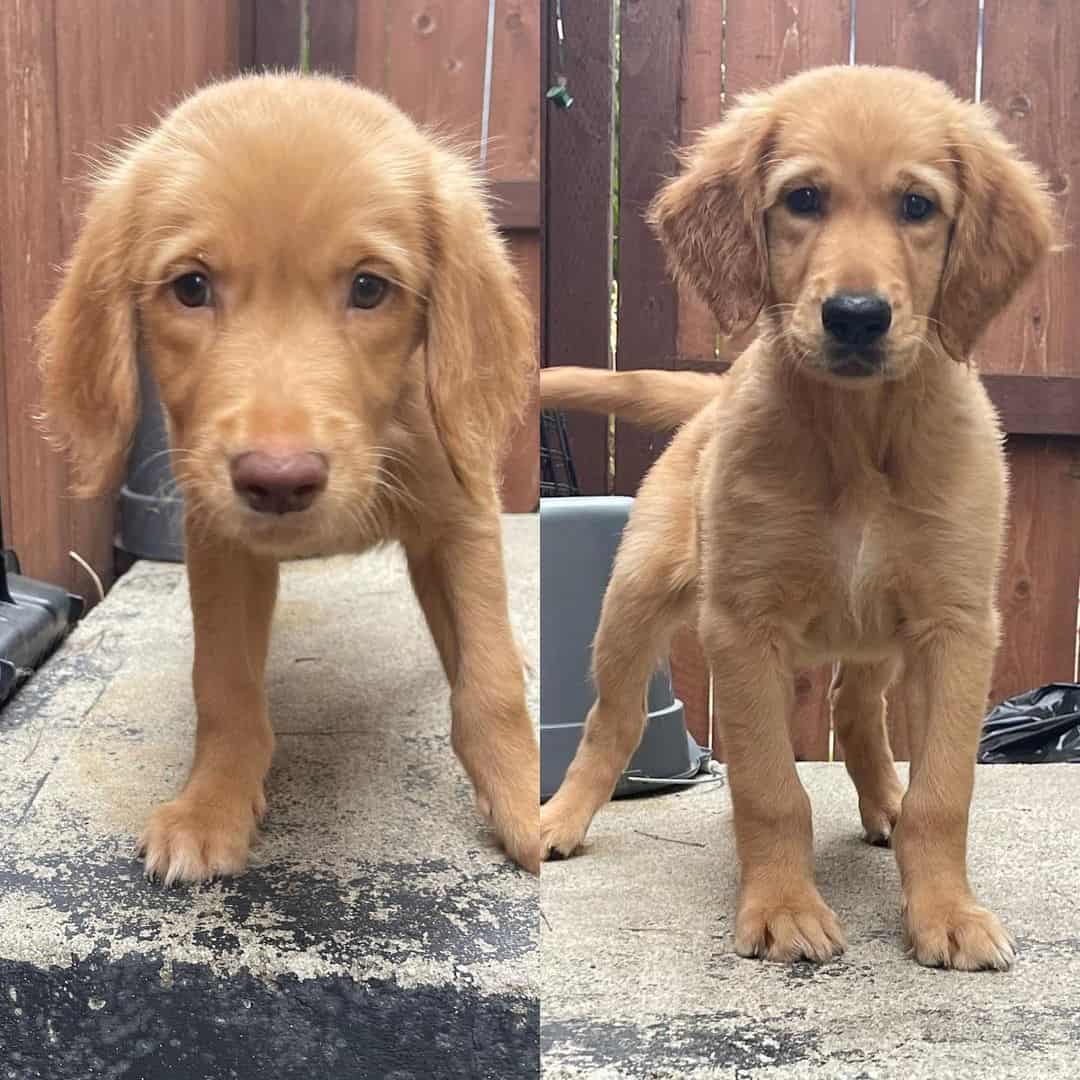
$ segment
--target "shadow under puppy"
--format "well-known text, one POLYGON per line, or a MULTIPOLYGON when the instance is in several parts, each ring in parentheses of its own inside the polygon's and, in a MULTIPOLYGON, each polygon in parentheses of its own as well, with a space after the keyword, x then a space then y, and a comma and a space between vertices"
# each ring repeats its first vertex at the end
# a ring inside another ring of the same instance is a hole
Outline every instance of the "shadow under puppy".
POLYGON ((392 539, 403 544, 413 584, 451 685, 452 743, 503 846, 520 865, 538 871, 538 754, 526 704, 522 663, 508 620, 497 489, 499 453, 530 389, 534 364, 532 317, 469 164, 376 94, 324 77, 267 74, 214 85, 181 104, 157 129, 125 146, 101 171, 59 293, 39 328, 46 424, 73 455, 81 495, 114 490, 138 416, 136 349, 139 338, 156 376, 170 431, 174 471, 185 498, 187 560, 195 634, 194 679, 197 729, 193 768, 181 795, 152 813, 141 841, 147 873, 168 883, 236 872, 244 866, 257 820, 265 809, 264 782, 274 743, 263 686, 280 559, 362 550, 392 539))
POLYGON ((714 674, 741 872, 734 947, 743 956, 825 961, 845 948, 844 932, 814 885, 811 810, 796 770, 787 724, 796 670, 839 660, 831 692, 833 722, 855 785, 867 840, 893 844, 901 873, 905 934, 919 963, 967 969, 1009 967, 1015 946, 996 916, 976 903, 966 875, 966 842, 976 751, 998 636, 995 588, 1005 523, 1006 469, 999 422, 970 358, 978 337, 1051 247, 1052 205, 1038 175, 995 130, 988 114, 923 74, 898 69, 847 67, 814 70, 744 99, 686 155, 684 172, 661 189, 651 214, 675 272, 708 302, 723 334, 756 321, 758 338, 723 377, 668 372, 615 374, 555 368, 540 375, 543 404, 605 412, 658 427, 684 425, 643 482, 618 553, 594 646, 593 667, 598 696, 565 783, 540 813, 543 855, 572 854, 641 737, 647 678, 681 622, 695 623, 714 674), (885 691, 899 678, 910 729, 912 770, 906 794, 895 771, 885 723, 885 691))

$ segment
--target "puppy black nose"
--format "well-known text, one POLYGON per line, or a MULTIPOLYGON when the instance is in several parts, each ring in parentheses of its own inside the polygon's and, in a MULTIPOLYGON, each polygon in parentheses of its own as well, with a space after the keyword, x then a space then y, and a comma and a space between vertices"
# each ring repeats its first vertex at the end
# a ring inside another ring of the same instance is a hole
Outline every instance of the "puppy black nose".
POLYGON ((230 471, 234 490, 257 512, 271 514, 286 514, 307 509, 327 486, 329 469, 325 456, 315 452, 287 453, 271 453, 260 451, 249 451, 237 455, 230 461, 230 471))
POLYGON ((838 343, 854 348, 861 348, 871 345, 887 332, 891 323, 891 306, 885 298, 876 294, 840 293, 829 298, 822 303, 822 323, 828 334, 838 343))

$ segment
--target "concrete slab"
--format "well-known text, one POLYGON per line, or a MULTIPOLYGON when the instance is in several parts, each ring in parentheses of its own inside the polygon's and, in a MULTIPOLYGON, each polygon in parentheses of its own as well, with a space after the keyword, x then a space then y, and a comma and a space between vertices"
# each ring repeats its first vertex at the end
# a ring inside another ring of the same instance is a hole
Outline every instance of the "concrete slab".
MULTIPOLYGON (((270 809, 248 873, 234 880, 168 890, 147 882, 131 852, 147 811, 179 789, 190 761, 194 720, 189 677, 193 636, 182 567, 144 562, 133 569, 0 716, 0 1079, 122 1077, 131 1080, 206 1078, 514 1077, 538 1074, 538 884, 503 859, 474 810, 470 787, 449 746, 448 690, 398 551, 389 549, 362 557, 290 564, 284 569, 268 682, 278 747, 268 786, 270 809)), ((535 668, 538 657, 538 531, 535 516, 506 519, 506 546, 515 628, 535 668)))
POLYGON ((584 857, 544 865, 541 887, 542 1014, 541 1041, 544 1078, 662 1077, 833 1080, 1072 1078, 1080 1076, 1080 847, 1075 817, 1080 803, 1080 768, 1068 765, 984 766, 978 772, 971 833, 971 874, 977 892, 1019 939, 1020 957, 1012 972, 967 974, 925 969, 904 956, 899 925, 899 880, 892 853, 861 842, 855 793, 840 764, 807 764, 799 767, 814 807, 818 885, 847 928, 850 948, 842 958, 821 968, 806 963, 791 967, 737 958, 732 941, 736 869, 729 794, 724 783, 609 805, 597 816, 584 857))

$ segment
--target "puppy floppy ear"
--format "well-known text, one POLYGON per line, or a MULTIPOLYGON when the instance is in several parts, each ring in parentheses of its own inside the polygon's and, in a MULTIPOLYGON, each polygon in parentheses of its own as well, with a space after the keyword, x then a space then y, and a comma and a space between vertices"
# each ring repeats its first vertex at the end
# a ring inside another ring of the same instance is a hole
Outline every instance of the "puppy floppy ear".
POLYGON ((753 324, 766 300, 769 285, 764 216, 765 167, 770 145, 770 99, 767 92, 743 99, 720 124, 706 130, 683 157, 684 172, 666 183, 652 202, 648 217, 665 248, 672 273, 695 290, 710 308, 722 334, 730 335, 753 324))
POLYGON ((1052 246, 1056 229, 1053 202, 1037 169, 1022 158, 994 126, 990 113, 981 106, 964 105, 964 118, 952 135, 952 155, 957 163, 959 206, 952 228, 936 313, 941 341, 949 356, 965 363, 981 331, 1002 310, 1052 246))
POLYGON ((519 285, 518 276, 491 219, 477 179, 458 155, 443 150, 437 153, 433 221, 434 260, 428 298, 426 356, 427 389, 437 433, 458 481, 470 494, 485 502, 495 496, 499 463, 513 424, 519 419, 535 378, 536 362, 532 313, 519 285))
POLYGON ((134 303, 128 269, 134 225, 132 183, 127 165, 120 165, 102 178, 94 191, 58 292, 38 328, 38 351, 42 370, 44 423, 49 434, 71 453, 75 472, 74 491, 81 497, 111 492, 119 481, 138 413, 134 303))

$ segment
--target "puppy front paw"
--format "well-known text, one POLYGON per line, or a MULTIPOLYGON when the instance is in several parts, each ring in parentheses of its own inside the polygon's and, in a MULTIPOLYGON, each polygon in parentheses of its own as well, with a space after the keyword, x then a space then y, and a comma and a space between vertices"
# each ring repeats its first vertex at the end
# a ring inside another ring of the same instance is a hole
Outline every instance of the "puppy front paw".
POLYGON ((260 792, 257 798, 249 800, 210 801, 186 795, 158 807, 152 812, 139 842, 137 851, 143 858, 147 878, 159 880, 167 887, 180 882, 196 882, 236 874, 243 870, 246 864, 257 821, 265 806, 260 792))
POLYGON ((476 789, 477 807, 481 814, 489 820, 506 854, 529 873, 538 874, 540 866, 539 827, 535 779, 526 779, 515 783, 507 783, 487 791, 476 789))
POLYGON ((735 925, 735 950, 742 957, 761 958, 782 963, 793 963, 804 959, 819 963, 826 962, 843 953, 846 947, 846 938, 839 921, 812 884, 808 882, 801 887, 769 893, 763 889, 748 891, 741 897, 735 925))
POLYGON ((996 916, 976 903, 971 896, 943 897, 921 898, 906 903, 904 913, 904 933, 911 953, 921 965, 969 971, 986 970, 1008 970, 1016 956, 1015 943, 996 916))
POLYGON ((540 810, 540 845, 542 858, 546 860, 568 858, 577 852, 583 843, 592 818, 589 807, 576 799, 565 790, 560 790, 540 810))

